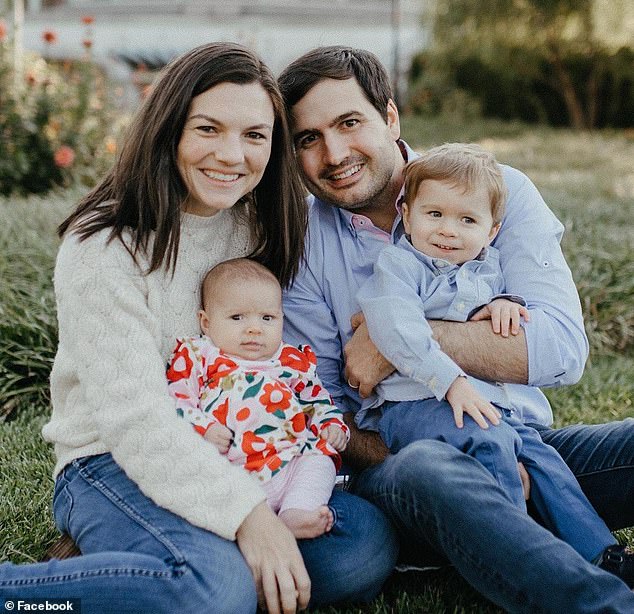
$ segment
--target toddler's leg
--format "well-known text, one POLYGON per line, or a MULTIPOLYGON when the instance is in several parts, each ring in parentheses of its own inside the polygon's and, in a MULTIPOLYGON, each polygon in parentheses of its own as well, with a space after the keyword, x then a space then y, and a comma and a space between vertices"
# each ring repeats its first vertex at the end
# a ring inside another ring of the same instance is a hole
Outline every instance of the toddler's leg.
POLYGON ((498 426, 490 425, 488 429, 481 429, 470 416, 465 416, 463 428, 458 428, 454 421, 452 409, 447 402, 434 399, 426 399, 422 401, 390 402, 384 404, 384 411, 379 423, 379 432, 392 453, 396 453, 402 448, 411 443, 423 439, 430 439, 448 443, 466 454, 475 458, 484 465, 498 482, 512 502, 523 511, 526 507, 517 461, 517 457, 521 444, 521 439, 514 429, 503 421, 498 426))
POLYGON ((588 501, 574 475, 554 448, 544 443, 536 430, 523 424, 519 420, 512 418, 511 422, 521 437, 523 443, 519 458, 524 463, 531 480, 531 499, 544 525, 558 537, 567 542, 588 561, 594 561, 608 545, 615 545, 616 541, 605 524, 588 501))
POLYGON ((321 454, 311 454, 297 457, 289 464, 279 510, 279 517, 288 527, 296 538, 313 538, 331 530, 333 522, 333 515, 327 505, 334 487, 336 471, 333 461, 328 457, 321 454))

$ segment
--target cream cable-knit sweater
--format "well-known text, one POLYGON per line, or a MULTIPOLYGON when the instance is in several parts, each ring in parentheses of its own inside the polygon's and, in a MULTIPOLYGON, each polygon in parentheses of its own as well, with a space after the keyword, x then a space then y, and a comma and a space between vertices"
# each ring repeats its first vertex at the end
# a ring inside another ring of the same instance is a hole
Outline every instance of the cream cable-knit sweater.
POLYGON ((148 498, 194 524, 228 539, 235 539, 235 533, 247 514, 266 497, 252 476, 240 468, 232 465, 186 421, 176 416, 174 400, 168 394, 165 367, 176 338, 198 334, 199 285, 205 272, 219 261, 248 254, 250 233, 244 224, 239 222, 233 210, 224 210, 209 218, 184 214, 175 276, 161 268, 146 276, 147 261, 140 256, 138 267, 119 240, 107 242, 107 230, 80 242, 72 235, 65 238, 58 253, 54 277, 59 325, 59 345, 51 376, 52 418, 42 431, 45 439, 55 444, 56 461, 55 476, 73 459, 108 452, 148 498))

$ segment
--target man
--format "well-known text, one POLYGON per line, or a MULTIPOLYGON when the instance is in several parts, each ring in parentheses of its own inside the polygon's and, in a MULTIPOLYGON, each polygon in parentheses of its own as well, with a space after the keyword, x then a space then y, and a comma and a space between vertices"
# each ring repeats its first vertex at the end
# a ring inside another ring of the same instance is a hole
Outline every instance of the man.
MULTIPOLYGON (((356 291, 371 273, 378 253, 388 242, 396 242, 404 232, 398 207, 404 165, 414 154, 400 138, 399 118, 384 68, 372 53, 345 47, 325 47, 309 52, 288 66, 278 78, 291 119, 297 157, 305 183, 312 193, 307 262, 285 298, 286 338, 290 343, 308 342, 318 355, 320 377, 342 409, 356 412, 378 382, 394 369, 373 347, 355 300, 356 291)), ((632 556, 619 546, 592 565, 526 515, 515 508, 480 463, 439 441, 419 441, 391 456, 376 433, 353 430, 346 460, 359 470, 352 484, 353 491, 378 505, 391 518, 408 550, 418 561, 448 559, 472 585, 490 599, 510 611, 634 612, 634 596, 625 583, 598 566, 623 576, 634 575, 632 556)), ((494 244, 499 250, 508 292, 528 297, 532 320, 519 335, 505 338, 493 333, 489 322, 432 322, 435 336, 443 349, 468 373, 486 380, 549 386, 575 383, 582 374, 588 350, 578 296, 559 244, 563 227, 546 206, 533 184, 519 171, 506 167, 504 173, 509 192, 507 213, 494 244)), ((544 440, 556 448, 576 475, 590 500, 612 529, 634 525, 634 421, 551 430, 552 413, 545 398, 536 387, 523 408, 522 419, 538 428, 544 440)))

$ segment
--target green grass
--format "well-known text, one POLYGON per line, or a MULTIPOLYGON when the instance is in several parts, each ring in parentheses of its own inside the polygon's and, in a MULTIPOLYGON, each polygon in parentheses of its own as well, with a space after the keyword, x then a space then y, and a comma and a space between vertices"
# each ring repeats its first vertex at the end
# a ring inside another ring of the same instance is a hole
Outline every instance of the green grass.
MULTIPOLYGON (((452 140, 476 141, 495 152, 500 161, 519 167, 535 181, 545 198, 567 227, 563 245, 582 298, 591 345, 591 357, 582 381, 574 387, 546 391, 555 409, 556 425, 603 422, 634 415, 634 224, 634 142, 617 133, 578 134, 569 131, 483 121, 464 126, 438 120, 403 118, 403 136, 417 149, 452 140)), ((57 241, 53 229, 69 209, 78 194, 67 193, 38 198, 0 200, 0 352, 0 414, 12 408, 11 419, 0 424, 0 561, 27 562, 38 560, 56 537, 51 514, 53 452, 41 440, 40 431, 48 416, 47 378, 54 352, 56 329, 51 279, 57 241)), ((321 614, 383 613, 390 614, 411 612, 487 614, 500 611, 471 589, 454 571, 448 569, 437 572, 394 574, 379 599, 364 608, 322 609, 321 614)), ((618 539, 634 544, 633 531, 621 531, 618 539)))

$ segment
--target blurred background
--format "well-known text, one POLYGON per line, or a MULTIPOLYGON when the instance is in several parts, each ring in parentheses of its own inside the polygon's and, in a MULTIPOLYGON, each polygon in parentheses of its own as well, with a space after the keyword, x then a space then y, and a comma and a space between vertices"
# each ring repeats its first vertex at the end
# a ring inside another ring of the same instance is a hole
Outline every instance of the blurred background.
MULTIPOLYGON (((592 352, 583 377, 577 386, 544 390, 554 408, 556 425, 601 422, 634 416, 634 37, 634 0, 0 0, 0 503, 0 561, 38 561, 58 536, 50 515, 52 455, 39 433, 50 412, 48 378, 58 342, 55 300, 51 281, 58 243, 55 227, 115 160, 122 132, 162 66, 176 55, 202 42, 236 40, 258 51, 276 73, 308 49, 324 44, 345 44, 373 50, 388 68, 401 112, 402 136, 417 150, 449 141, 477 142, 529 176, 566 228, 562 246, 579 291, 592 352)), ((500 613, 449 569, 427 574, 395 574, 379 598, 367 607, 327 611, 351 614, 410 612, 469 614, 500 613)), ((634 529, 618 532, 619 541, 634 546, 634 529)))

